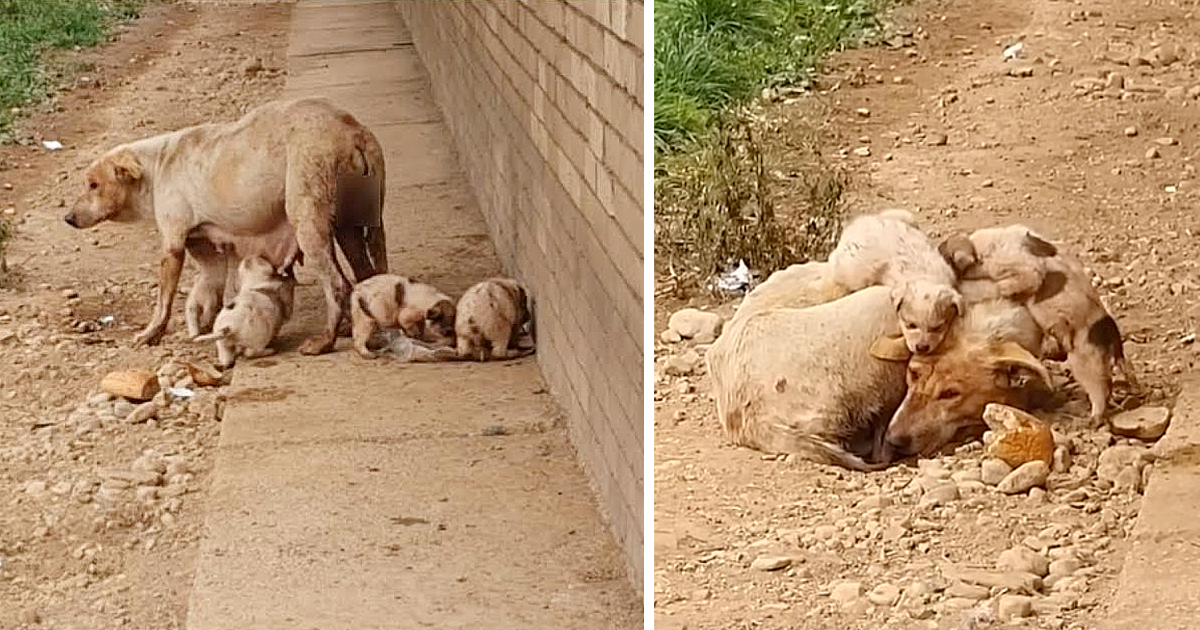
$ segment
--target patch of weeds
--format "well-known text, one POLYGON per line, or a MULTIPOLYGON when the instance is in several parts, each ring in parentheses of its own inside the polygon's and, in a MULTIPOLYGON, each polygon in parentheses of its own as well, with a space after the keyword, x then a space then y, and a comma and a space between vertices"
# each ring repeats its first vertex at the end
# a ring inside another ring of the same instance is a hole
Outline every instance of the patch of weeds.
POLYGON ((666 152, 680 149, 712 132, 719 114, 727 106, 744 103, 766 85, 796 83, 813 74, 822 55, 866 40, 878 32, 877 14, 887 0, 659 0, 654 7, 655 32, 654 59, 655 102, 654 131, 656 151, 666 152))
POLYGON ((52 82, 44 63, 45 53, 50 50, 92 46, 104 41, 113 22, 134 18, 147 0, 0 0, 0 133, 5 132, 19 112, 13 110, 44 97, 52 82))
POLYGON ((696 145, 692 151, 663 157, 656 163, 654 224, 656 276, 669 281, 678 294, 704 287, 712 275, 744 260, 749 267, 767 273, 791 264, 825 257, 835 244, 843 218, 842 194, 848 184, 846 174, 819 163, 816 152, 797 178, 798 193, 789 195, 786 213, 777 208, 778 178, 766 168, 767 153, 761 138, 764 132, 745 110, 731 110, 722 115, 710 141, 696 145))

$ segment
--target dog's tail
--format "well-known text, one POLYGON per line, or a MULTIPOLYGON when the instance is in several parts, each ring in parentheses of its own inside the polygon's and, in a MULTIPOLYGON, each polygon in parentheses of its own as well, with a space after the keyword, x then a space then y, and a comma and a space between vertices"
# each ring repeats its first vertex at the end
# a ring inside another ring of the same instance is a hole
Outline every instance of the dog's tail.
POLYGON ((213 332, 195 337, 193 341, 201 342, 214 341, 229 338, 232 334, 232 329, 227 326, 218 330, 214 330, 213 332))
POLYGON ((1135 390, 1139 388, 1138 381, 1131 368, 1123 348, 1123 339, 1115 320, 1111 315, 1107 315, 1091 326, 1088 331, 1088 342, 1101 348, 1110 359, 1115 367, 1121 374, 1129 385, 1135 390))

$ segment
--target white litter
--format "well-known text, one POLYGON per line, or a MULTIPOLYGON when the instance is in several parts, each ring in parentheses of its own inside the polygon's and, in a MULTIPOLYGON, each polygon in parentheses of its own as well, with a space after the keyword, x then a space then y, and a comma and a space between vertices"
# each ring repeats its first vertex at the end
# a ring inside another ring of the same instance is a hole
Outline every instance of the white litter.
POLYGON ((104 315, 99 318, 98 322, 103 325, 112 325, 115 321, 115 316, 111 315, 104 315))
POLYGON ((1010 45, 1003 49, 1002 55, 1005 61, 1023 58, 1025 55, 1025 46, 1023 42, 1017 42, 1010 45))
POLYGON ((51 151, 61 150, 63 146, 61 142, 54 140, 46 140, 42 142, 43 147, 51 151))
POLYGON ((171 387, 167 389, 168 393, 175 398, 184 399, 190 398, 196 395, 194 391, 188 388, 182 387, 171 387))
POLYGON ((733 270, 718 277, 715 282, 715 287, 721 291, 730 292, 736 292, 748 290, 752 281, 752 275, 744 260, 740 260, 738 266, 733 270))
POLYGON ((377 351, 388 354, 400 362, 432 362, 451 361, 457 359, 457 353, 454 348, 429 343, 408 337, 401 331, 390 330, 379 333, 373 340, 372 347, 379 343, 377 351))

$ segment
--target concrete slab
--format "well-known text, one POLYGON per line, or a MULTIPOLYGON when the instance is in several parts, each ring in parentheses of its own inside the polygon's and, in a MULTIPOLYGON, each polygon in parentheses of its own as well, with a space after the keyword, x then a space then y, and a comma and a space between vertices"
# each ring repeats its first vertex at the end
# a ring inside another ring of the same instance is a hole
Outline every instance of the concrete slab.
MULTIPOLYGON (((593 497, 533 359, 492 363, 410 364, 358 358, 343 338, 332 355, 302 358, 293 349, 324 317, 323 299, 301 270, 296 312, 284 329, 281 355, 238 364, 227 404, 187 620, 189 630, 464 628, 642 628, 641 596, 630 589, 622 556, 596 510, 593 497), (507 434, 485 438, 496 426, 507 434)), ((391 267, 457 295, 474 282, 502 272, 483 221, 430 94, 428 78, 413 52, 372 46, 408 37, 390 2, 302 2, 293 7, 287 97, 327 95, 372 126, 384 147, 388 170, 385 220, 391 267)))
POLYGON ((1155 463, 1132 535, 1132 544, 1124 564, 1116 596, 1110 607, 1108 620, 1100 627, 1104 630, 1190 630, 1200 626, 1200 464, 1200 378, 1194 377, 1184 384, 1167 432, 1154 449, 1162 458, 1155 463))

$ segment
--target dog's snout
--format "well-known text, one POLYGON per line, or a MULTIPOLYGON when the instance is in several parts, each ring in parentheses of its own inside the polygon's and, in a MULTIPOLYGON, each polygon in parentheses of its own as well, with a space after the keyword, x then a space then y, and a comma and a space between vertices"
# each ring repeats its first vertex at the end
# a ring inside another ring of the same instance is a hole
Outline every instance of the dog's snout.
POLYGON ((64 216, 64 221, 69 225, 73 227, 78 227, 77 219, 74 213, 69 213, 64 216))
POLYGON ((921 342, 916 345, 916 349, 917 353, 924 354, 930 352, 930 345, 925 342, 921 342))
POLYGON ((907 435, 896 435, 889 432, 885 438, 886 448, 886 452, 890 455, 890 459, 895 460, 903 458, 913 454, 911 437, 907 435))

